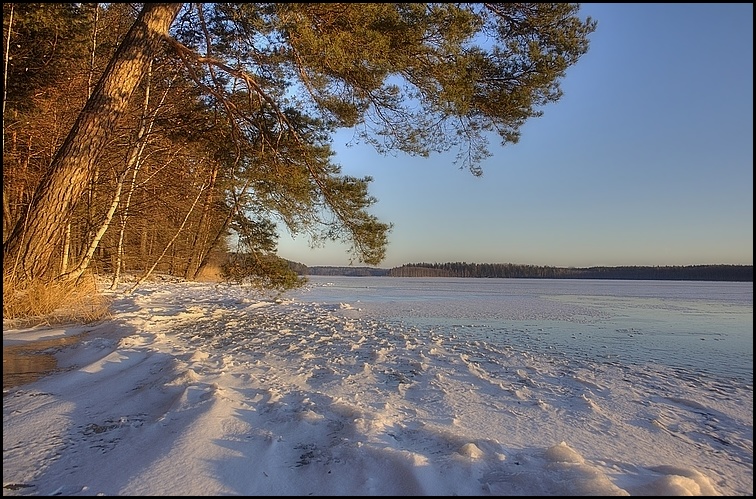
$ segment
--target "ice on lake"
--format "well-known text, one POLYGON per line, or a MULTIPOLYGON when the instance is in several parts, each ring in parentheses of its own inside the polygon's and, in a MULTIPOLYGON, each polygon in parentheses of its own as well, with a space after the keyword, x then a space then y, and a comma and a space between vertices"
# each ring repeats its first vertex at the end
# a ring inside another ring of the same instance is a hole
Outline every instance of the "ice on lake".
MULTIPOLYGON (((62 372, 4 393, 4 495, 585 495, 753 495, 753 458, 752 283, 700 283, 455 279, 313 277, 305 288, 271 299, 239 286, 203 283, 147 283, 130 296, 114 291, 114 319, 87 326, 85 338, 55 354, 62 372)), ((4 332, 4 342, 66 334, 64 328, 4 332)))

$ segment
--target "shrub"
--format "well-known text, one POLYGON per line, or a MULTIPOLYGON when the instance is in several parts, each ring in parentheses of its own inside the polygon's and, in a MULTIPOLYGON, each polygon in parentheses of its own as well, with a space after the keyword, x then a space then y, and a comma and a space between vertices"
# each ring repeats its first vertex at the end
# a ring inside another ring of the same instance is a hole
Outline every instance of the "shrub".
POLYGON ((290 267, 287 261, 273 254, 255 253, 232 253, 221 266, 221 276, 227 282, 233 282, 240 284, 247 282, 260 290, 272 290, 280 292, 299 287, 305 283, 306 279, 298 275, 290 267))
POLYGON ((49 282, 38 280, 20 280, 4 274, 3 283, 3 311, 4 327, 28 327, 45 324, 49 325, 67 323, 89 323, 108 316, 110 301, 98 291, 96 279, 93 275, 85 275, 74 281, 57 281, 49 282))

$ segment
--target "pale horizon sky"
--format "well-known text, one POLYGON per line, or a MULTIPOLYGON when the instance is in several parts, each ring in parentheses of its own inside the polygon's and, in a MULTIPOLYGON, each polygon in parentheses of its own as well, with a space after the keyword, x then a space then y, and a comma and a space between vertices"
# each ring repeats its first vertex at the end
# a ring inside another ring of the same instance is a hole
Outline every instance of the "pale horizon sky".
MULTIPOLYGON (((369 192, 379 200, 370 210, 382 221, 394 223, 385 260, 377 266, 387 268, 418 262, 514 263, 563 267, 728 264, 753 265, 753 4, 582 4, 581 14, 599 21, 588 51, 562 80, 563 98, 543 109, 544 115, 524 124, 519 144, 501 147, 495 136, 491 142, 492 157, 482 163, 484 174, 477 178, 453 164, 454 154, 419 159, 401 153, 384 157, 368 146, 347 147, 351 134, 338 134, 334 139, 335 160, 348 175, 372 176, 369 192)), ((281 257, 311 266, 350 264, 346 245, 332 242, 313 250, 304 236, 294 239, 282 230, 277 251, 281 257)))

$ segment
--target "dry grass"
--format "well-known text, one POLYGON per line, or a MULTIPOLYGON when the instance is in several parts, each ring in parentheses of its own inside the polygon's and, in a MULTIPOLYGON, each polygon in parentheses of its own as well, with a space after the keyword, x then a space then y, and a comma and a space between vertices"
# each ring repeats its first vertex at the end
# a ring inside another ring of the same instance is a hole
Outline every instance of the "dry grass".
POLYGON ((212 264, 205 267, 201 273, 197 276, 196 281, 199 282, 223 282, 222 272, 220 266, 212 264))
POLYGON ((96 278, 91 275, 84 275, 78 281, 58 282, 19 281, 11 277, 3 277, 3 311, 4 327, 30 327, 40 325, 47 325, 71 323, 89 323, 109 316, 110 301, 98 291, 96 278))

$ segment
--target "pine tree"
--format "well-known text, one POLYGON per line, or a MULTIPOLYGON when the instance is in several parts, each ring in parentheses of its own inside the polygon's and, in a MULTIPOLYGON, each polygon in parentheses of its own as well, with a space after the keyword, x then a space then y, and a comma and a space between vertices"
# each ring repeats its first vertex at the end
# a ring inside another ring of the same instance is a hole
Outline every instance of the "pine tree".
POLYGON ((162 123, 161 140, 168 146, 187 148, 186 138, 170 132, 170 122, 213 135, 204 148, 198 135, 192 141, 190 164, 203 164, 216 180, 212 190, 222 201, 192 201, 214 212, 210 226, 203 207, 180 224, 204 233, 170 238, 177 252, 204 240, 202 251, 184 259, 182 273, 201 263, 217 240, 249 211, 279 215, 292 233, 306 232, 315 241, 342 239, 351 243, 355 259, 373 265, 383 260, 391 226, 368 213, 375 200, 369 193, 370 178, 347 177, 333 161, 329 138, 337 128, 348 127, 382 153, 397 150, 424 156, 456 147, 460 166, 480 176, 480 163, 489 153, 487 139, 492 132, 498 134, 503 144, 516 143, 525 120, 541 115, 542 107, 561 98, 560 80, 589 48, 588 37, 597 25, 592 19, 580 20, 578 4, 456 4, 214 3, 210 4, 146 4, 118 48, 67 137, 54 156, 23 216, 19 216, 4 246, 4 276, 27 279, 56 278, 56 255, 64 229, 92 178, 95 165, 111 133, 115 131, 151 61, 160 60, 181 80, 181 89, 193 86, 196 92, 186 94, 184 123, 179 112, 162 123))

